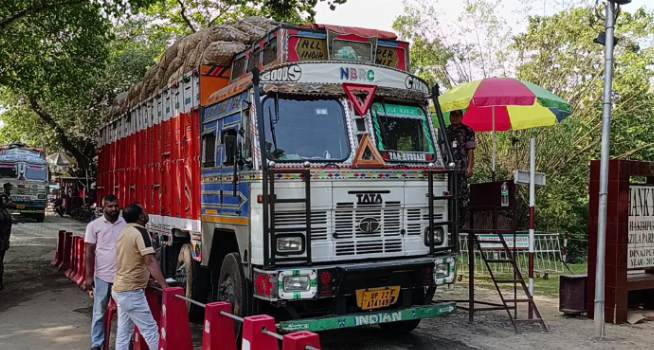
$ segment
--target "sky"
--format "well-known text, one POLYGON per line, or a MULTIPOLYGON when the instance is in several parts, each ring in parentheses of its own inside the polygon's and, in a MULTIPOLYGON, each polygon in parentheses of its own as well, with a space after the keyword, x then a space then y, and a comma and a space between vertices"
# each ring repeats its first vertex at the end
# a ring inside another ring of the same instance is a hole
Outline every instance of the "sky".
MULTIPOLYGON (((396 17, 404 11, 404 0, 347 0, 346 4, 338 5, 334 11, 330 10, 327 2, 319 2, 316 8, 316 22, 327 24, 354 26, 392 31, 392 25, 396 17)), ((530 2, 532 7, 529 14, 550 14, 580 0, 535 0, 530 2)), ((502 0, 502 5, 514 23, 522 27, 522 21, 526 19, 524 0, 502 0)), ((437 1, 431 0, 431 2, 440 4, 439 8, 442 12, 441 16, 450 16, 457 17, 463 6, 464 1, 454 0, 437 1)), ((654 0, 633 0, 630 4, 624 6, 623 9, 627 11, 633 11, 643 6, 654 11, 654 0)), ((595 2, 592 0, 584 0, 588 2, 595 2)), ((430 0, 421 0, 425 3, 430 0)))

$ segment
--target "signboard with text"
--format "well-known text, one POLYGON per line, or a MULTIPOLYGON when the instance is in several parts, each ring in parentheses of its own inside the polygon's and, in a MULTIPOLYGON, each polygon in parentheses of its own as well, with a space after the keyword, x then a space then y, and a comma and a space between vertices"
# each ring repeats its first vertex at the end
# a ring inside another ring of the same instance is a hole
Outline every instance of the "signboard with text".
MULTIPOLYGON (((515 244, 514 241, 514 235, 510 234, 504 234, 503 236, 506 243, 509 249, 523 250, 527 250, 529 247, 529 237, 528 233, 521 233, 519 234, 515 234, 515 244)), ((479 234, 478 239, 485 242, 480 243, 481 249, 486 250, 502 250, 503 248, 499 235, 495 234, 479 234), (498 243, 492 243, 489 241, 494 241, 498 243)))
POLYGON ((390 68, 358 64, 340 63, 305 62, 296 64, 288 64, 265 70, 261 74, 261 79, 262 83, 284 84, 293 83, 311 83, 332 84, 355 83, 365 84, 391 88, 412 90, 428 95, 430 91, 426 82, 416 76, 390 68))
MULTIPOLYGON (((604 312, 605 321, 617 324, 627 322, 630 308, 645 304, 654 299, 654 162, 615 159, 609 161, 607 202, 606 211, 604 266, 604 293, 605 297, 604 312)), ((588 275, 586 287, 586 307, 589 317, 594 317, 595 284, 598 268, 596 264, 598 253, 597 249, 599 237, 600 160, 592 160, 589 188, 589 202, 588 275)))
POLYGON ((654 186, 648 186, 632 185, 630 188, 630 194, 628 226, 628 238, 627 269, 641 269, 654 267, 654 186))

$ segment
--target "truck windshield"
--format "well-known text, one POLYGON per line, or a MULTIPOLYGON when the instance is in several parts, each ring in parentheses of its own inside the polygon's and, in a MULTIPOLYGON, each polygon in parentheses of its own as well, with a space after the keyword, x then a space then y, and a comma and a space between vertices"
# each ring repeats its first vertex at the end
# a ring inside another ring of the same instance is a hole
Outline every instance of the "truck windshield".
POLYGON ((417 106, 390 104, 374 103, 372 107, 373 121, 376 137, 378 149, 382 152, 387 152, 390 160, 411 161, 426 161, 429 154, 433 155, 434 149, 426 116, 422 108, 417 106))
POLYGON ((275 96, 264 99, 263 106, 267 151, 269 159, 279 161, 342 161, 348 158, 350 151, 348 136, 343 108, 337 99, 304 99, 275 96))
POLYGON ((0 178, 16 178, 17 176, 17 168, 16 164, 6 163, 0 163, 0 178))
POLYGON ((43 180, 41 181, 47 180, 47 174, 46 167, 42 165, 30 165, 32 164, 25 166, 25 175, 28 180, 43 180))

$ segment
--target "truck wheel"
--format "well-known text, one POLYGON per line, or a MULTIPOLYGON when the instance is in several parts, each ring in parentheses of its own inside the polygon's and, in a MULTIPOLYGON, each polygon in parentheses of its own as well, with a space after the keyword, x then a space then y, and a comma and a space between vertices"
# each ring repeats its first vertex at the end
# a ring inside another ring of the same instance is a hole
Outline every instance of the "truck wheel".
POLYGON ((246 291, 246 282, 241 263, 241 258, 239 253, 231 253, 226 255, 223 260, 218 281, 218 285, 217 296, 219 301, 229 301, 232 305, 233 314, 242 316, 245 315, 248 309, 246 291))
MULTIPOLYGON (((177 266, 175 273, 175 279, 181 286, 185 288, 186 297, 204 303, 206 300, 206 278, 201 270, 200 264, 192 259, 192 249, 190 244, 186 243, 180 249, 178 257, 177 266)), ((202 320, 204 316, 204 310, 195 304, 187 303, 189 314, 189 320, 194 321, 202 320)))
POLYGON ((38 222, 43 222, 45 217, 45 214, 44 213, 34 214, 34 219, 38 222))

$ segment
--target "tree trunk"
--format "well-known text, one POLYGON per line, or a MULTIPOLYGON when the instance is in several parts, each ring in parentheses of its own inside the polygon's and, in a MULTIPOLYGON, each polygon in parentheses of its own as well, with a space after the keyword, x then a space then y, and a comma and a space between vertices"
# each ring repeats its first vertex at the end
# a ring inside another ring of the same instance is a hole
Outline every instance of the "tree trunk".
POLYGON ((90 168, 92 161, 88 155, 95 151, 93 145, 81 145, 81 148, 70 140, 64 129, 58 124, 53 116, 43 109, 43 108, 38 102, 36 98, 32 96, 28 96, 29 103, 31 108, 45 124, 54 130, 57 141, 63 148, 67 152, 74 158, 77 164, 78 172, 84 175, 88 169, 89 173, 94 173, 90 168))

